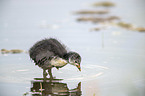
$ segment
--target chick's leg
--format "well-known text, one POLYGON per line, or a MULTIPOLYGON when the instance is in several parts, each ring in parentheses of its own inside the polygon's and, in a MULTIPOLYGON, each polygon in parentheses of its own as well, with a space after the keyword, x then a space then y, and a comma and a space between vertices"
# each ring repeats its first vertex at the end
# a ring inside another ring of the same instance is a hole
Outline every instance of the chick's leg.
POLYGON ((43 70, 43 78, 47 78, 46 77, 48 74, 44 68, 43 70))
POLYGON ((53 80, 52 71, 51 69, 53 68, 48 68, 48 72, 51 80, 52 78, 53 80))

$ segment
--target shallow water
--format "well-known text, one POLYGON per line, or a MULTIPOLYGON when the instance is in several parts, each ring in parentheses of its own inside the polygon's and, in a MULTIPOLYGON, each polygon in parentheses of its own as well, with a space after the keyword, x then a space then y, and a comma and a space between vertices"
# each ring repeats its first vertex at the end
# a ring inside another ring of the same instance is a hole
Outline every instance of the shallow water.
MULTIPOLYGON (((107 26, 104 30, 96 31, 89 31, 97 25, 89 22, 76 22, 78 15, 73 14, 73 12, 83 9, 97 9, 88 5, 97 1, 95 0, 72 0, 74 1, 62 0, 61 1, 55 0, 51 1, 47 0, 39 1, 41 0, 2 0, 0 3, 0 48, 11 49, 21 49, 27 51, 35 42, 44 38, 53 37, 59 39, 62 43, 66 45, 68 50, 76 51, 82 56, 82 60, 81 65, 82 70, 80 73, 77 68, 69 64, 62 68, 58 70, 53 67, 53 75, 58 79, 64 79, 60 81, 57 81, 56 87, 57 91, 61 86, 65 86, 66 89, 62 90, 71 96, 76 93, 81 91, 82 96, 144 96, 145 92, 145 52, 145 33, 143 32, 132 31, 117 27, 107 26), (77 90, 78 84, 81 89, 77 90), (73 94, 72 89, 76 90, 74 92, 73 94)), ((18 54, 0 54, 0 96, 21 96, 24 94, 28 94, 25 96, 32 96, 31 88, 32 88, 35 82, 38 82, 39 88, 43 90, 45 84, 41 81, 34 80, 37 78, 42 78, 42 70, 36 66, 34 64, 30 59, 28 53, 22 53, 18 54), (39 83, 43 85, 41 87, 39 83)), ((145 27, 144 19, 145 13, 140 10, 144 10, 144 0, 123 0, 119 1, 115 0, 110 0, 116 3, 116 7, 110 9, 111 11, 110 15, 115 15, 120 16, 122 20, 133 24, 137 26, 145 27)))

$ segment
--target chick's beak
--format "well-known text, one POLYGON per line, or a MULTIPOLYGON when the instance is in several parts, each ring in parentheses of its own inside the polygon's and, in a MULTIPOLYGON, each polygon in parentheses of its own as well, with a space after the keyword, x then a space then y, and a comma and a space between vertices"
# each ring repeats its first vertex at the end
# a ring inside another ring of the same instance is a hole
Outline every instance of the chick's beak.
POLYGON ((75 64, 76 66, 79 70, 80 72, 81 70, 80 64, 75 64))

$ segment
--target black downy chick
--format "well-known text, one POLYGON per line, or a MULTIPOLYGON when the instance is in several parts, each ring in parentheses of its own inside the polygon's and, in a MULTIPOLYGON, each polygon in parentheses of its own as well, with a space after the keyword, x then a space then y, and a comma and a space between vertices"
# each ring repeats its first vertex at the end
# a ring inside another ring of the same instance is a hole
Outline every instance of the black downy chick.
POLYGON ((67 52, 66 48, 57 40, 53 38, 48 38, 50 39, 45 39, 37 42, 30 48, 29 53, 30 57, 35 63, 35 65, 37 65, 43 69, 43 76, 45 77, 47 76, 47 72, 46 71, 47 69, 51 79, 52 78, 53 78, 51 71, 52 66, 53 67, 56 67, 58 69, 64 66, 69 63, 70 64, 76 66, 79 70, 80 72, 81 70, 80 65, 81 59, 80 55, 78 53, 74 52, 67 52))

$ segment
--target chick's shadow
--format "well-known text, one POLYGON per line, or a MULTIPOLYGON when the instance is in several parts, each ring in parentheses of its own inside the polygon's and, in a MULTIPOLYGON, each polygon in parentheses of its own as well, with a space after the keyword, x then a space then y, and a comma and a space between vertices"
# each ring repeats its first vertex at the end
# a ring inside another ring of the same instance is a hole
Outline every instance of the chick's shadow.
POLYGON ((81 96, 81 82, 78 83, 78 85, 76 85, 77 87, 73 89, 69 89, 67 85, 67 83, 64 83, 60 82, 64 79, 56 79, 50 80, 49 78, 45 79, 47 78, 43 79, 45 78, 33 78, 35 79, 31 81, 31 89, 30 89, 32 96, 81 96))

